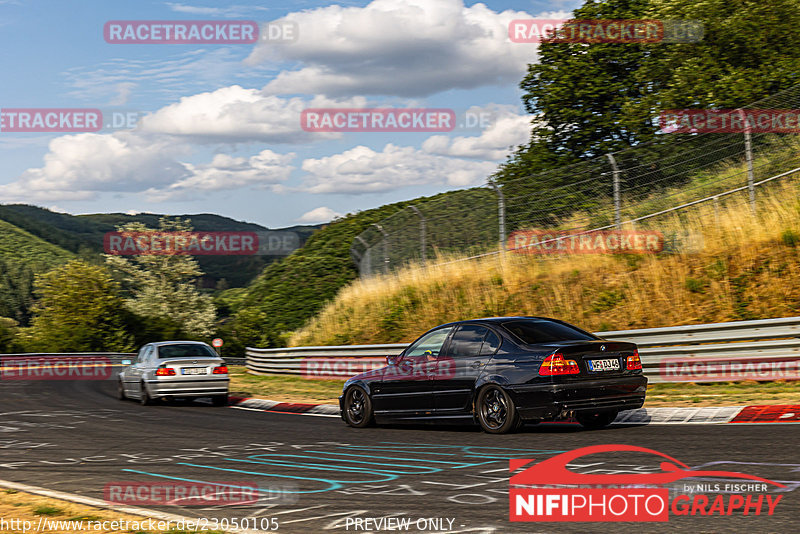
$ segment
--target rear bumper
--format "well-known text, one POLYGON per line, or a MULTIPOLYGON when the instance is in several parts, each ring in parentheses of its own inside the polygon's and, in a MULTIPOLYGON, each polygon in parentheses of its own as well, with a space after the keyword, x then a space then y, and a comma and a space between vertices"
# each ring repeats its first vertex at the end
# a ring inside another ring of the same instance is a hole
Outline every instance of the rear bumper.
POLYGON ((229 390, 229 378, 211 378, 199 380, 191 379, 151 380, 147 380, 147 386, 150 396, 154 398, 177 397, 197 397, 221 395, 227 394, 229 390))
POLYGON ((644 404, 647 382, 647 378, 641 375, 598 380, 550 384, 522 385, 508 387, 508 392, 514 402, 520 417, 524 420, 555 420, 566 412, 573 412, 607 410, 620 410, 640 408, 644 404))

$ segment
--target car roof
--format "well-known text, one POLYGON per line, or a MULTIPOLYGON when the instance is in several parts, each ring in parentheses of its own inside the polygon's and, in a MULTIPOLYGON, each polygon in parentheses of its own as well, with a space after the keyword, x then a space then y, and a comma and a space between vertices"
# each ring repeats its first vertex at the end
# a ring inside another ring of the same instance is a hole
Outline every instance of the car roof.
POLYGON ((500 317, 489 317, 470 319, 459 321, 455 321, 439 325, 435 328, 446 326, 452 326, 461 324, 478 323, 499 323, 506 322, 510 320, 524 320, 547 321, 563 322, 562 321, 548 317, 532 316, 504 316, 500 317))
POLYGON ((178 344, 188 344, 207 345, 207 343, 198 341, 190 341, 164 341, 148 343, 150 344, 148 345, 159 346, 178 344))

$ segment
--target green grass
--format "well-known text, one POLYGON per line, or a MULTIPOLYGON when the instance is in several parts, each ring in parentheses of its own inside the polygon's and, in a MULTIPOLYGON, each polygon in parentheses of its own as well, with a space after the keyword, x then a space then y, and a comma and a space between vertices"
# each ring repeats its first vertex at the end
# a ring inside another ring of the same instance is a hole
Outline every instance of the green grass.
POLYGON ((58 507, 46 505, 41 505, 33 508, 33 513, 37 515, 58 515, 63 513, 62 509, 58 507))
POLYGON ((705 383, 653 384, 648 387, 646 406, 707 406, 777 404, 800 404, 800 382, 783 381, 775 382, 757 382, 748 381, 740 382, 705 383))
POLYGON ((230 367, 230 390, 232 396, 253 397, 258 397, 287 402, 330 403, 338 403, 338 397, 341 393, 343 381, 335 380, 315 380, 296 376, 278 375, 256 375, 248 374, 243 366, 230 367))
MULTIPOLYGON (((720 406, 762 404, 800 404, 800 382, 758 382, 746 381, 741 382, 707 383, 651 384, 648 388, 645 407, 670 406, 720 406)), ((337 404, 342 389, 343 381, 335 380, 313 380, 295 376, 279 375, 248 375, 244 367, 231 367, 231 394, 236 396, 251 397, 255 396, 277 401, 290 402, 325 403, 337 404)))

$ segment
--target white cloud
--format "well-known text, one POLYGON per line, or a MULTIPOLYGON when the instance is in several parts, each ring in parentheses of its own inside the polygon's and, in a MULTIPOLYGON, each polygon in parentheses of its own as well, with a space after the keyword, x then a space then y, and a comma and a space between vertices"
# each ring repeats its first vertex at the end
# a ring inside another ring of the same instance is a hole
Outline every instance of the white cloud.
POLYGON ((136 86, 136 84, 132 82, 121 82, 116 84, 117 93, 109 102, 109 106, 121 106, 127 104, 133 90, 136 86))
POLYGON ((340 133, 305 132, 301 127, 301 112, 308 107, 363 107, 367 101, 363 98, 333 101, 323 97, 316 97, 310 100, 297 97, 287 99, 274 96, 266 96, 255 89, 248 89, 234 85, 216 90, 181 98, 179 102, 167 106, 142 118, 138 126, 144 131, 180 136, 203 142, 248 142, 255 141, 275 143, 297 143, 342 137, 340 133))
POLYGON ((342 153, 317 159, 305 159, 301 168, 308 173, 301 190, 313 193, 345 193, 354 194, 383 192, 416 185, 442 185, 454 187, 462 187, 480 184, 496 169, 496 163, 489 161, 471 161, 429 154, 412 147, 401 147, 388 143, 380 153, 365 146, 358 146, 342 153))
POLYGON ((342 214, 337 212, 330 208, 325 206, 322 206, 309 211, 305 213, 295 220, 298 222, 305 223, 321 223, 328 222, 338 217, 342 217, 342 214))
POLYGON ((72 89, 66 95, 88 101, 97 108, 107 102, 111 105, 127 105, 115 103, 120 100, 120 89, 135 79, 136 97, 143 102, 176 99, 187 94, 219 86, 219 80, 240 80, 252 85, 256 79, 265 81, 271 67, 255 65, 245 66, 242 62, 242 52, 227 47, 214 49, 196 49, 179 52, 169 56, 149 59, 114 58, 95 64, 67 69, 63 74, 67 83, 72 89))
POLYGON ((187 168, 192 174, 165 187, 153 187, 144 192, 151 201, 184 200, 197 197, 203 193, 216 192, 247 187, 263 188, 287 180, 293 168, 290 164, 295 157, 295 153, 279 154, 266 149, 249 158, 231 156, 224 154, 217 154, 209 164, 197 165, 186 164, 187 168))
POLYGON ((477 107, 470 108, 467 113, 477 117, 487 117, 490 121, 488 127, 478 136, 466 136, 452 137, 444 135, 435 135, 428 138, 422 145, 422 150, 429 154, 492 160, 498 161, 504 159, 516 146, 524 143, 529 140, 531 128, 531 116, 515 114, 512 106, 501 106, 492 105, 483 108, 477 107))
POLYGON ((191 171, 176 159, 189 153, 188 147, 165 137, 144 136, 127 132, 117 132, 113 134, 99 134, 89 133, 61 136, 51 141, 42 167, 29 169, 22 173, 14 183, 0 185, 0 196, 21 200, 48 201, 83 200, 95 198, 96 194, 102 192, 136 192, 165 183, 171 183, 187 176, 191 171))
POLYGON ((248 5, 237 5, 222 7, 216 7, 196 6, 172 2, 165 3, 173 12, 186 13, 194 15, 199 15, 217 17, 240 17, 255 10, 264 11, 270 9, 265 7, 248 5))
POLYGON ((480 2, 468 7, 461 0, 376 0, 363 7, 345 7, 334 5, 291 13, 283 19, 298 24, 299 37, 296 41, 282 44, 265 41, 256 45, 246 63, 284 62, 301 63, 300 70, 282 72, 264 88, 272 94, 380 95, 423 96, 456 88, 469 89, 487 85, 517 83, 525 71, 527 64, 537 60, 537 45, 513 43, 508 39, 508 25, 511 20, 530 17, 527 13, 508 10, 498 13, 480 2))

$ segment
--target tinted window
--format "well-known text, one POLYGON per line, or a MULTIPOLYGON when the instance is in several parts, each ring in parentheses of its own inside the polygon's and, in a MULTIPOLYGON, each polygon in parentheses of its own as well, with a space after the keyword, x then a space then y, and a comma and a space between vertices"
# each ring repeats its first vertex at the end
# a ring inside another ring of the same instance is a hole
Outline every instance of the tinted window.
POLYGON ((482 347, 480 354, 483 355, 489 355, 494 354, 499 347, 500 343, 500 338, 493 331, 489 330, 487 335, 483 342, 482 347))
POLYGON ((445 327, 429 333, 425 335, 414 343, 405 353, 404 357, 415 356, 422 356, 426 351, 430 351, 433 356, 438 356, 442 346, 453 327, 445 327))
POLYGON ((483 341, 488 331, 486 327, 475 325, 462 325, 452 338, 448 350, 448 354, 453 357, 465 357, 478 356, 481 352, 483 341))
POLYGON ((216 351, 204 345, 194 344, 176 344, 174 345, 168 345, 160 346, 158 350, 160 359, 187 357, 217 357, 216 351))
POLYGON ((528 344, 535 344, 575 340, 594 340, 598 338, 569 325, 548 321, 527 321, 522 320, 503 323, 504 327, 518 338, 522 342, 528 344))

